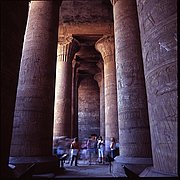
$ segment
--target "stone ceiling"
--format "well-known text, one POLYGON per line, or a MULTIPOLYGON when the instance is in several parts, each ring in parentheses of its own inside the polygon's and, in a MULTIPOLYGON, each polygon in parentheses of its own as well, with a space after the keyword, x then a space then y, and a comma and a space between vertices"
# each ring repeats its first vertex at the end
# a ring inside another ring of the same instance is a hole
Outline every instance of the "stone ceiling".
POLYGON ((99 70, 96 64, 101 59, 101 55, 95 49, 95 42, 105 34, 113 34, 113 8, 111 4, 110 0, 63 0, 61 5, 59 19, 59 36, 66 35, 64 36, 71 35, 78 40, 81 46, 80 51, 76 54, 76 58, 80 65, 78 69, 79 75, 83 76, 86 75, 92 75, 96 74, 99 70))

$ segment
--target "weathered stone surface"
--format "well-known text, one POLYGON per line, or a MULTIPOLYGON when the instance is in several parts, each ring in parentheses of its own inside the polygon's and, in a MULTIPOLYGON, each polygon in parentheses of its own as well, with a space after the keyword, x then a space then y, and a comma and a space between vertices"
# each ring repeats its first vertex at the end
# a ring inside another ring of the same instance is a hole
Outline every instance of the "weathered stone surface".
POLYGON ((108 0, 70 0, 66 1, 67 0, 63 1, 61 7, 60 22, 67 23, 73 23, 71 22, 80 23, 91 23, 96 22, 94 23, 101 22, 112 22, 113 16, 112 10, 112 6, 110 6, 110 1, 108 0))
POLYGON ((25 37, 20 69, 15 111, 14 116, 14 122, 11 149, 11 156, 18 157, 25 156, 23 157, 40 156, 52 156, 53 116, 55 76, 55 65, 57 53, 58 17, 59 11, 58 2, 42 1, 43 2, 32 1, 29 13, 29 17, 25 37))
POLYGON ((82 140, 89 137, 91 134, 95 134, 99 135, 100 133, 100 127, 99 114, 100 110, 99 95, 99 90, 97 82, 91 77, 86 77, 80 81, 80 84, 78 90, 78 136, 80 140, 82 140))
POLYGON ((63 35, 76 34, 80 35, 79 34, 81 31, 81 36, 87 35, 96 35, 109 34, 113 33, 114 29, 113 27, 113 23, 112 22, 106 23, 75 23, 71 22, 73 23, 67 24, 66 23, 59 26, 62 28, 59 28, 59 35, 63 35))
POLYGON ((1 132, 0 138, 1 146, 1 166, 0 170, 1 178, 7 178, 8 174, 7 170, 8 166, 10 150, 10 146, 12 133, 13 123, 13 119, 15 103, 16 93, 18 78, 18 73, 20 64, 21 54, 23 43, 24 34, 27 21, 28 11, 28 1, 1 1, 1 128, 0 132, 1 132))
POLYGON ((130 157, 151 157, 151 147, 147 108, 147 104, 145 87, 143 71, 143 63, 141 55, 141 50, 139 34, 138 23, 138 19, 136 9, 136 3, 131 1, 118 1, 114 6, 115 43, 116 49, 116 66, 118 89, 117 87, 118 95, 118 115, 119 125, 120 147, 120 152, 121 156, 130 157))
MULTIPOLYGON (((94 77, 94 78, 97 82, 99 86, 100 92, 100 136, 104 137, 102 138, 105 139, 105 103, 104 88, 104 76, 103 69, 101 69, 101 72, 97 73, 94 77)), ((103 68, 103 65, 102 66, 103 68)))
POLYGON ((56 72, 56 80, 55 97, 54 118, 54 135, 55 137, 62 136, 66 136, 71 137, 71 104, 72 98, 71 100, 72 86, 72 61, 76 52, 78 51, 80 47, 78 41, 69 36, 69 37, 62 38, 60 42, 59 40, 58 46, 56 72))
POLYGON ((76 59, 75 57, 72 63, 72 102, 71 102, 72 104, 71 109, 72 107, 71 112, 71 137, 78 137, 78 74, 77 72, 78 68, 80 65, 76 60, 76 59))
MULTIPOLYGON (((145 107, 144 90, 139 86, 139 82, 142 82, 142 72, 139 63, 142 59, 139 55, 140 51, 137 32, 138 26, 133 25, 137 20, 136 15, 132 9, 138 9, 141 34, 141 38, 146 84, 152 145, 153 161, 153 167, 146 168, 139 176, 177 176, 177 161, 178 157, 177 152, 177 29, 177 1, 141 0, 134 0, 129 1, 125 0, 63 0, 59 15, 59 26, 58 35, 59 40, 66 35, 71 35, 80 42, 82 48, 76 57, 76 61, 80 65, 78 69, 76 65, 73 71, 73 91, 71 131, 71 137, 78 136, 78 100, 77 89, 79 84, 84 77, 89 76, 94 77, 99 71, 96 64, 101 60, 101 55, 94 48, 95 42, 105 34, 113 34, 115 30, 115 49, 120 55, 117 60, 123 63, 117 66, 117 81, 118 89, 122 94, 118 94, 117 98, 121 107, 125 108, 118 113, 121 120, 121 132, 120 142, 123 142, 122 153, 120 148, 120 156, 116 157, 112 168, 114 172, 120 173, 124 176, 123 169, 120 168, 120 164, 124 164, 129 168, 139 173, 142 169, 151 164, 151 158, 137 157, 133 157, 136 151, 137 155, 149 153, 149 149, 139 149, 139 147, 144 145, 149 136, 141 135, 147 132, 141 128, 144 124, 147 128, 147 123, 142 120, 143 115, 147 119, 147 112, 144 111, 145 107), (113 6, 119 8, 114 15, 114 24, 113 21, 113 6), (116 34, 121 34, 120 38, 116 39, 116 34), (130 111, 130 107, 138 107, 130 111), (129 60, 136 61, 136 65, 129 60), (137 96, 140 91, 142 97, 137 96), (141 143, 138 148, 139 139, 141 143), (135 120, 140 117, 140 121, 135 120)), ((54 31, 54 21, 52 17, 57 13, 50 7, 46 10, 54 14, 51 16, 38 9, 38 5, 44 2, 33 1, 29 4, 37 3, 37 8, 29 18, 33 22, 30 26, 31 31, 27 36, 30 42, 25 41, 28 46, 24 47, 22 60, 25 62, 25 69, 24 77, 21 77, 21 83, 25 82, 25 86, 21 84, 18 90, 18 97, 17 101, 20 106, 16 108, 15 117, 15 136, 12 140, 14 144, 12 147, 18 156, 10 157, 10 162, 21 163, 33 163, 34 160, 47 165, 46 170, 55 165, 55 159, 51 156, 52 142, 52 129, 54 90, 50 90, 54 83, 55 71, 55 64, 54 57, 56 49, 52 44, 54 41, 49 33, 54 31), (31 44, 32 40, 37 42, 31 44), (50 59, 46 64, 46 59, 50 59), (40 57, 39 54, 45 54, 40 57), (24 156, 26 154, 31 157, 24 156), (33 159, 31 155, 35 155, 33 159), (47 47, 45 42, 48 42, 47 47), (35 63, 34 68, 32 63, 35 63)), ((1 90, 1 129, 2 151, 1 174, 6 175, 5 165, 7 168, 10 144, 12 120, 19 67, 25 24, 27 13, 27 1, 26 6, 20 6, 25 2, 7 2, 3 1, 1 11, 2 50, 1 77, 2 81, 1 90)), ((57 32, 53 34, 57 37, 57 32)))
POLYGON ((145 76, 148 100, 148 105, 150 124, 152 145, 153 159, 153 167, 159 171, 173 174, 177 174, 178 170, 177 161, 177 102, 177 1, 165 0, 167 1, 145 1, 137 0, 138 11, 141 37, 145 76))
MULTIPOLYGON (((149 125, 148 118, 147 104, 146 91, 143 70, 143 62, 141 52, 141 47, 139 34, 138 19, 136 8, 136 2, 129 0, 115 1, 113 8, 114 16, 115 47, 116 66, 117 83, 118 85, 117 89, 118 97, 118 111, 119 133, 120 158, 117 158, 115 162, 114 161, 114 166, 120 166, 120 164, 130 164, 134 172, 138 173, 151 164, 145 164, 142 166, 138 165, 142 163, 139 163, 137 159, 134 164, 134 158, 151 158, 151 146, 149 125), (122 158, 126 159, 131 158, 132 162, 122 162, 122 158)), ((119 168, 115 168, 113 173, 121 173, 119 168)))
POLYGON ((111 137, 114 137, 118 143, 119 138, 118 134, 118 130, 117 103, 117 92, 116 87, 117 89, 116 82, 116 70, 114 58, 114 37, 111 35, 105 35, 100 39, 96 42, 95 46, 96 48, 102 55, 104 63, 104 86, 105 106, 105 145, 106 151, 110 151, 109 150, 110 141, 111 137))

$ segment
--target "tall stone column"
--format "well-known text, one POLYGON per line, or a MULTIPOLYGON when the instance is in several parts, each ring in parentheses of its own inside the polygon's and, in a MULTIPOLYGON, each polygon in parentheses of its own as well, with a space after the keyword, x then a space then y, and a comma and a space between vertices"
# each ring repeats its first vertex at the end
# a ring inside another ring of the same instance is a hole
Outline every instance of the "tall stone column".
MULTIPOLYGON (((117 90, 118 98, 118 110, 119 132, 120 156, 116 158, 116 162, 114 163, 126 164, 130 169, 139 174, 145 167, 150 166, 152 162, 151 155, 151 144, 149 123, 145 83, 144 79, 143 64, 139 31, 138 19, 135 0, 112 0, 113 7, 114 19, 115 47, 116 67, 117 82, 118 86, 117 90)), ((119 173, 122 175, 124 171, 114 165, 114 173, 119 173)))
POLYGON ((79 45, 78 41, 73 38, 73 37, 69 36, 67 37, 63 37, 59 40, 58 45, 57 61, 56 70, 56 78, 55 99, 54 120, 54 137, 66 136, 71 137, 71 104, 72 84, 72 61, 74 57, 74 54, 78 51, 79 45))
POLYGON ((71 110, 71 138, 76 137, 78 137, 78 121, 77 123, 78 119, 77 120, 78 113, 78 105, 77 107, 78 99, 78 94, 77 79, 78 79, 77 74, 77 68, 79 67, 79 63, 76 61, 76 57, 72 62, 72 98, 71 105, 72 103, 71 110))
POLYGON ((98 85, 100 89, 100 134, 103 138, 104 140, 105 136, 105 103, 104 99, 105 101, 104 94, 104 85, 103 72, 101 72, 97 73, 94 77, 94 78, 98 83, 98 85))
POLYGON ((57 49, 59 6, 59 2, 49 1, 31 1, 31 2, 25 36, 20 69, 14 117, 13 134, 12 138, 10 163, 14 164, 29 163, 43 163, 52 162, 52 166, 57 165, 52 155, 53 127, 54 101, 55 69, 57 53, 57 49))
POLYGON ((178 172, 178 162, 177 164, 178 156, 177 146, 178 142, 178 134, 177 125, 178 121, 177 116, 178 113, 177 108, 177 1, 166 0, 166 1, 151 0, 147 1, 137 0, 137 6, 139 19, 142 47, 144 66, 145 77, 147 90, 148 104, 149 115, 151 131, 152 148, 153 156, 153 168, 150 173, 153 173, 153 169, 162 173, 170 175, 171 174, 177 176, 178 172))
POLYGON ((13 120, 15 104, 17 87, 18 81, 18 76, 20 65, 22 51, 24 35, 27 21, 28 13, 28 1, 1 1, 1 121, 0 129, 1 155, 1 161, 0 170, 1 178, 6 178, 10 177, 10 173, 8 169, 11 169, 8 167, 9 161, 10 149, 12 133, 13 125, 13 120))
POLYGON ((114 57, 114 39, 112 35, 105 35, 100 39, 96 42, 95 46, 96 48, 101 54, 103 58, 104 62, 104 85, 105 105, 105 144, 106 151, 109 151, 110 140, 112 136, 113 137, 118 141, 118 123, 117 104, 117 92, 116 87, 117 89, 116 82, 116 71, 114 57))

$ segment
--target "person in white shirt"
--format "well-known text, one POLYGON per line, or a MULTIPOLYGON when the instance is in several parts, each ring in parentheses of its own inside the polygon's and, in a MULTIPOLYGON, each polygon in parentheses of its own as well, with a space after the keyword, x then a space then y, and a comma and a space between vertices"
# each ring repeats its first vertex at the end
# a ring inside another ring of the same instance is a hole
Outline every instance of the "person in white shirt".
POLYGON ((99 163, 103 163, 104 165, 104 158, 105 144, 102 138, 102 136, 99 136, 97 144, 98 150, 98 159, 99 163))
POLYGON ((71 166, 72 166, 74 159, 75 161, 75 166, 77 166, 78 154, 79 156, 80 149, 80 145, 77 137, 75 138, 74 139, 74 140, 71 144, 70 149, 71 147, 71 166))

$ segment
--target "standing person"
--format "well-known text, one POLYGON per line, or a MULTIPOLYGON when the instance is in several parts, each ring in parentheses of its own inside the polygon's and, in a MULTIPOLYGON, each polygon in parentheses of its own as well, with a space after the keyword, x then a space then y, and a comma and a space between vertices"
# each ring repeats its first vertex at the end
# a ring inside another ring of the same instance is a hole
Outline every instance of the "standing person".
POLYGON ((94 145, 95 150, 95 154, 98 154, 98 148, 97 143, 98 145, 98 139, 96 134, 94 137, 95 142, 94 145))
POLYGON ((112 137, 111 139, 110 148, 111 156, 114 160, 116 149, 116 142, 114 137, 112 137))
POLYGON ((111 140, 110 148, 111 150, 111 157, 114 159, 116 155, 115 152, 116 154, 116 142, 114 137, 112 137, 111 140))
POLYGON ((60 158, 65 152, 63 147, 59 145, 58 144, 57 151, 57 157, 60 158))
POLYGON ((96 150, 96 141, 95 136, 91 136, 91 138, 90 136, 87 142, 87 148, 89 159, 89 164, 90 166, 92 162, 92 158, 95 156, 96 150))
POLYGON ((103 163, 104 165, 104 156, 105 146, 104 142, 102 138, 102 136, 99 136, 97 145, 98 147, 98 161, 99 163, 103 163))
POLYGON ((74 139, 74 140, 71 144, 70 149, 71 147, 71 167, 75 158, 75 166, 77 166, 77 161, 80 149, 80 145, 77 137, 75 138, 74 139))

